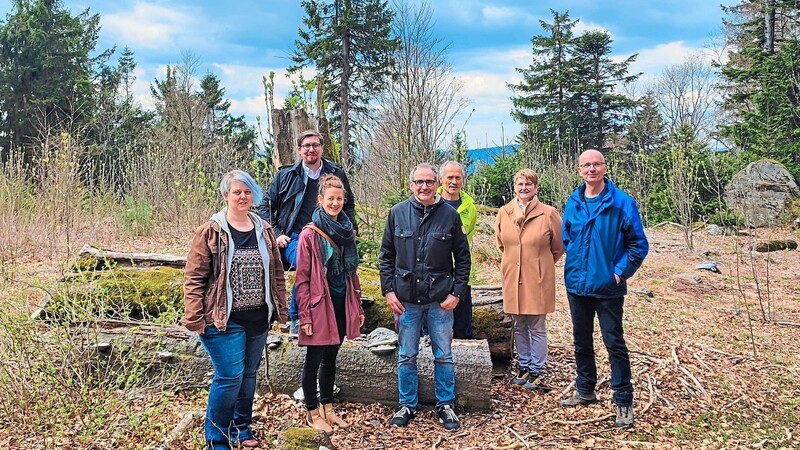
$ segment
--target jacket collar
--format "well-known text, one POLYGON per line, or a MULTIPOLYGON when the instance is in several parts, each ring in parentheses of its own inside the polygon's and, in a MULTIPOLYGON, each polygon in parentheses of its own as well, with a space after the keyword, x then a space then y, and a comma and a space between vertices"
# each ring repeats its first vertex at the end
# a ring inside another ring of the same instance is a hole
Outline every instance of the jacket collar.
MULTIPOLYGON (((473 198, 462 189, 460 196, 461 204, 458 209, 458 213, 465 209, 471 206, 475 203, 473 198)), ((440 195, 444 187, 440 186, 437 189, 437 193, 440 195)))

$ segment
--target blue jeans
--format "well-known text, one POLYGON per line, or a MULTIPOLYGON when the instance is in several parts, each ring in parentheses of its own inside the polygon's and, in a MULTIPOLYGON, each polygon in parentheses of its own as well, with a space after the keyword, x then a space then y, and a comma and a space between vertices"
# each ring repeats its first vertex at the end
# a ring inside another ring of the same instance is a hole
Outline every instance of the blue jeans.
POLYGON ((573 327, 574 348, 576 365, 576 390, 583 395, 588 395, 594 392, 597 381, 597 373, 593 343, 594 316, 597 315, 603 340, 607 350, 611 367, 611 388, 614 392, 615 403, 619 406, 631 406, 633 401, 633 387, 631 383, 631 369, 628 349, 624 340, 622 323, 623 315, 624 297, 612 298, 600 298, 579 296, 568 293, 568 297, 573 327))
POLYGON ((214 366, 214 376, 209 392, 208 403, 205 421, 205 436, 210 449, 231 449, 231 444, 253 438, 250 428, 254 395, 256 387, 256 376, 268 333, 247 336, 244 327, 233 322, 228 322, 226 331, 221 331, 212 325, 207 326, 203 334, 198 335, 214 366))
POLYGON ((543 372, 545 366, 547 361, 548 351, 548 345, 546 323, 546 314, 532 315, 524 315, 510 314, 514 324, 514 340, 518 355, 518 364, 520 368, 527 368, 534 372, 539 373, 543 372))
MULTIPOLYGON (((284 249, 281 249, 282 256, 288 263, 289 267, 293 270, 296 268, 297 258, 297 248, 299 236, 298 233, 292 233, 290 237, 290 241, 284 249)), ((299 314, 296 299, 296 288, 294 285, 291 293, 288 316, 290 320, 295 320, 299 319, 299 314)))
POLYGON ((403 303, 405 310, 397 320, 399 337, 398 378, 399 400, 400 406, 406 406, 416 410, 418 403, 418 372, 417 357, 419 350, 420 334, 424 320, 430 332, 431 343, 434 359, 434 383, 437 406, 448 405, 454 405, 455 399, 455 379, 454 360, 451 347, 453 335, 453 312, 443 310, 438 302, 425 305, 416 305, 408 303, 403 303))

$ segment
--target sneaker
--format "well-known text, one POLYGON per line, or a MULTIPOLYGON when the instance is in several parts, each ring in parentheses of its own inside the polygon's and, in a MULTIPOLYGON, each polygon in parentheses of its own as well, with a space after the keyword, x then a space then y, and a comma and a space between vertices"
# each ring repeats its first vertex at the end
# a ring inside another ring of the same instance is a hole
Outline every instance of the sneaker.
POLYGON ((633 426, 634 422, 634 415, 632 406, 617 406, 616 419, 615 423, 616 427, 621 428, 625 428, 633 426))
POLYGON ((542 377, 540 373, 531 371, 529 376, 526 382, 523 386, 523 388, 533 391, 540 391, 549 392, 553 389, 544 384, 542 377))
POLYGON ((517 385, 524 385, 528 380, 530 374, 530 370, 527 368, 520 367, 518 371, 518 374, 513 378, 512 382, 517 385))
POLYGON ((298 336, 299 332, 300 324, 299 319, 292 319, 290 322, 289 330, 289 334, 292 336, 298 336))
POLYGON ((460 429, 460 422, 451 405, 444 405, 436 408, 437 410, 440 423, 442 423, 446 431, 454 431, 460 429))
POLYGON ((573 407, 581 405, 586 405, 591 404, 597 402, 596 396, 593 391, 590 395, 585 395, 575 392, 570 398, 563 400, 559 401, 559 406, 564 407, 573 407))
POLYGON ((391 426, 398 427, 406 427, 411 420, 415 417, 415 411, 408 407, 402 406, 392 417, 390 421, 391 426))

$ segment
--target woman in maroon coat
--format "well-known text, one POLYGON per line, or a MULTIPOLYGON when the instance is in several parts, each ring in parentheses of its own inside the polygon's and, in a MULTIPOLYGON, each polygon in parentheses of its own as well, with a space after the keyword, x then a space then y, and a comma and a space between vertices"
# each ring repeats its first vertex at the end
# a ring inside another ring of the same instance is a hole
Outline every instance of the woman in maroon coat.
POLYGON ((323 175, 319 180, 318 206, 312 216, 312 222, 305 226, 299 237, 297 249, 296 292, 300 323, 299 345, 308 347, 302 375, 302 387, 308 412, 307 423, 314 428, 331 434, 333 425, 343 428, 349 424, 336 415, 333 409, 333 390, 335 378, 337 354, 344 338, 353 339, 359 336, 364 317, 360 299, 361 289, 357 274, 358 260, 353 224, 342 210, 345 203, 345 191, 342 181, 334 175, 323 175), (317 398, 317 380, 319 384, 319 402, 317 398))

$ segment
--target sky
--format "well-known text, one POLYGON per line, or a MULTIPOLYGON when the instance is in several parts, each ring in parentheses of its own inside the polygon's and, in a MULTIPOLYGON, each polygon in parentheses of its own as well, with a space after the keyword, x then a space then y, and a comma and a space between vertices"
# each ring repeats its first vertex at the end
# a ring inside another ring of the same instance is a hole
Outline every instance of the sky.
MULTIPOLYGON (((515 69, 531 65, 531 38, 543 32, 539 21, 552 22, 551 8, 569 12, 571 18, 580 20, 574 31, 605 30, 612 36, 612 58, 620 60, 634 54, 639 54, 630 71, 643 73, 636 89, 641 92, 668 66, 678 64, 690 54, 701 52, 719 57, 723 13, 719 4, 734 5, 736 0, 562 0, 555 2, 531 0, 429 0, 436 34, 448 47, 449 61, 469 104, 453 123, 453 130, 464 129, 470 149, 512 143, 521 126, 510 117, 512 93, 506 83, 518 84, 522 79, 515 69)), ((187 52, 199 59, 198 78, 210 71, 220 78, 234 115, 243 115, 254 125, 257 117, 267 115, 261 78, 274 70, 276 105, 281 106, 291 86, 286 72, 304 14, 299 0, 62 0, 62 5, 76 14, 88 8, 90 13, 100 15, 101 28, 97 49, 118 48, 112 62, 126 46, 132 50, 137 64, 134 92, 139 103, 146 108, 153 107, 149 88, 155 79, 162 79, 168 65, 179 65, 187 52)), ((12 1, 0 2, 0 18, 11 10, 12 1)), ((396 0, 418 5, 422 0, 396 0)))

